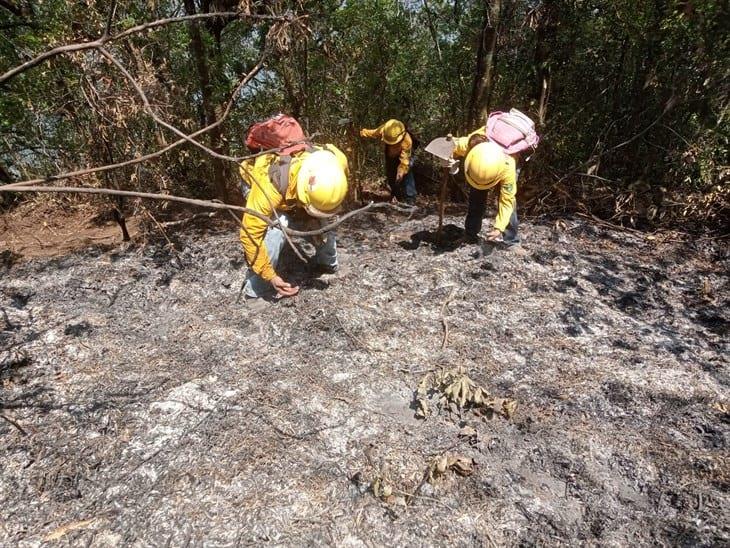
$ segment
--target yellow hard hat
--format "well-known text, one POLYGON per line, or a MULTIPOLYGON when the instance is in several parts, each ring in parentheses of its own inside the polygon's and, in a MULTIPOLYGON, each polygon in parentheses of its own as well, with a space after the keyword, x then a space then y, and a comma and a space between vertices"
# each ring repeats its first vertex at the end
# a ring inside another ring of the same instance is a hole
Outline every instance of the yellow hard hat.
POLYGON ((483 142, 473 147, 466 157, 464 163, 464 169, 467 182, 473 187, 480 190, 491 188, 497 183, 497 178, 503 170, 508 162, 508 157, 500 146, 492 142, 483 142))
POLYGON ((336 214, 347 193, 347 178, 338 158, 333 152, 326 150, 318 150, 309 154, 302 160, 302 164, 297 175, 297 198, 307 212, 314 217, 325 218, 330 217, 336 214))
POLYGON ((400 121, 395 119, 391 119, 386 121, 383 128, 383 140, 386 144, 393 145, 399 142, 404 138, 406 132, 405 125, 400 121))
POLYGON ((343 152, 339 148, 332 144, 328 144, 324 145, 324 150, 328 151, 334 154, 338 161, 342 169, 346 176, 349 176, 349 166, 347 158, 343 152))

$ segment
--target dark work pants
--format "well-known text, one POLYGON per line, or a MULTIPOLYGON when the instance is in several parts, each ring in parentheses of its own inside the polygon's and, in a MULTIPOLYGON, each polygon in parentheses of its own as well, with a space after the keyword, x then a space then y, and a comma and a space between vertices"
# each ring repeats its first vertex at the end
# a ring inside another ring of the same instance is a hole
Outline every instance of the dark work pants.
MULTIPOLYGON (((479 190, 470 186, 467 215, 465 221, 465 231, 467 236, 476 238, 481 230, 483 217, 486 210, 486 203, 488 190, 479 190)), ((515 208, 510 218, 509 223, 503 234, 503 240, 507 243, 519 243, 518 230, 519 223, 515 203, 515 208)))
POLYGON ((410 198, 415 199, 416 193, 415 181, 412 170, 413 158, 411 158, 411 165, 407 173, 400 182, 396 181, 398 167, 400 163, 400 156, 392 157, 388 157, 386 153, 385 158, 385 163, 386 179, 391 191, 391 195, 399 200, 406 198, 410 198))

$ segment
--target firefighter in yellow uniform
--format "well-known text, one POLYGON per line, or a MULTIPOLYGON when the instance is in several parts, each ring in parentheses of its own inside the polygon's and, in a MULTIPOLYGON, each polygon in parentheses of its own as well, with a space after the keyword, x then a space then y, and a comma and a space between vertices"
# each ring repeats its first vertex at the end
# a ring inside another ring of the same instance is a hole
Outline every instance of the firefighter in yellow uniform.
MULTIPOLYGON (((301 228, 307 230, 326 225, 337 213, 347 193, 347 160, 343 153, 332 144, 309 151, 304 151, 290 157, 286 169, 279 169, 280 157, 276 154, 266 154, 243 162, 240 166, 240 173, 243 179, 250 187, 246 207, 271 218, 276 209, 283 227, 270 227, 264 220, 248 213, 243 214, 240 237, 250 270, 244 287, 245 295, 253 298, 271 296, 274 290, 279 297, 294 296, 300 289, 287 282, 275 271, 285 240, 282 230, 290 223, 288 213, 301 209, 306 213, 306 218, 319 226, 313 227, 311 222, 305 222, 301 228)), ((315 262, 324 272, 334 272, 338 267, 335 232, 328 232, 322 237, 312 239, 316 247, 315 262)))
POLYGON ((415 181, 412 170, 413 162, 413 138, 401 121, 394 119, 390 119, 377 128, 373 129, 360 129, 360 137, 380 139, 384 144, 386 179, 391 189, 391 198, 404 201, 409 204, 415 204, 416 193, 415 181))
POLYGON ((497 241, 510 245, 519 244, 518 229, 519 223, 516 211, 517 180, 519 172, 515 155, 506 154, 500 146, 487 140, 485 126, 465 137, 454 138, 453 158, 464 158, 464 170, 466 179, 471 187, 468 202, 468 210, 465 222, 465 241, 476 242, 482 226, 482 220, 485 212, 488 189, 499 187, 498 211, 491 231, 486 234, 486 240, 497 241))

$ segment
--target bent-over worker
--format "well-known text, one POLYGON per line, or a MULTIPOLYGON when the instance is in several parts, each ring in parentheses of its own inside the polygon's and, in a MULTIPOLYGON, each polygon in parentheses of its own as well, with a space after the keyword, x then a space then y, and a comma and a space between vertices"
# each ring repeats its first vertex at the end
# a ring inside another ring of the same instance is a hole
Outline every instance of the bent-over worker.
POLYGON ((500 241, 510 245, 519 244, 518 229, 519 222, 516 211, 516 202, 517 180, 519 174, 516 155, 507 154, 498 144, 488 141, 486 135, 486 127, 481 127, 467 136, 454 139, 453 158, 464 158, 464 170, 466 179, 470 186, 467 215, 465 221, 465 240, 472 242, 477 242, 486 208, 487 194, 489 189, 499 186, 498 211, 491 230, 485 236, 488 241, 500 241))
POLYGON ((413 138, 402 121, 391 119, 374 129, 360 129, 360 137, 380 139, 384 144, 385 168, 387 182, 390 188, 392 199, 402 200, 411 205, 415 203, 417 193, 412 169, 413 163, 413 138))
MULTIPOLYGON (((327 145, 293 155, 286 169, 280 169, 277 154, 268 154, 244 161, 240 167, 240 175, 251 187, 245 206, 271 219, 276 209, 284 229, 289 222, 287 216, 281 213, 303 210, 307 222, 301 223, 303 231, 327 225, 336 214, 347 193, 347 160, 343 153, 333 145, 327 145)), ((250 268, 244 287, 245 295, 252 298, 268 296, 275 290, 279 297, 294 296, 300 288, 287 282, 275 271, 285 242, 285 237, 280 226, 270 227, 264 220, 249 213, 244 213, 240 233, 245 255, 250 268)), ((335 233, 331 231, 321 236, 315 236, 311 238, 316 248, 315 261, 320 270, 333 273, 338 267, 335 233)))

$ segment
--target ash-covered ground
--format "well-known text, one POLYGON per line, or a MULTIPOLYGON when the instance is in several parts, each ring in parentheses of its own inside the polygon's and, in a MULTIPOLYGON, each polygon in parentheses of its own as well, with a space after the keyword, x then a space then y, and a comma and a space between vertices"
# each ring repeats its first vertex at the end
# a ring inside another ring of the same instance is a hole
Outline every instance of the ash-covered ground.
MULTIPOLYGON (((54 539, 63 544, 102 546, 324 544, 347 546, 414 545, 486 546, 575 544, 720 546, 730 544, 728 348, 728 241, 665 241, 572 219, 556 224, 525 223, 522 248, 504 249, 475 244, 443 249, 430 244, 435 215, 363 214, 339 231, 341 271, 310 280, 296 258, 289 260, 289 278, 304 281, 301 296, 276 303, 237 301, 245 267, 234 224, 170 234, 175 250, 164 240, 122 248, 92 249, 54 259, 35 259, 4 266, 0 299, 0 505, 0 545, 35 546, 54 539), (444 408, 423 420, 416 417, 415 389, 426 374, 459 367, 493 396, 513 398, 520 405, 512 418, 480 416, 474 409, 444 408), (445 456, 459 456, 473 468, 432 475, 434 462, 445 456)), ((460 226, 462 218, 456 211, 446 221, 460 226)), ((445 235, 459 236, 453 225, 445 235)))

